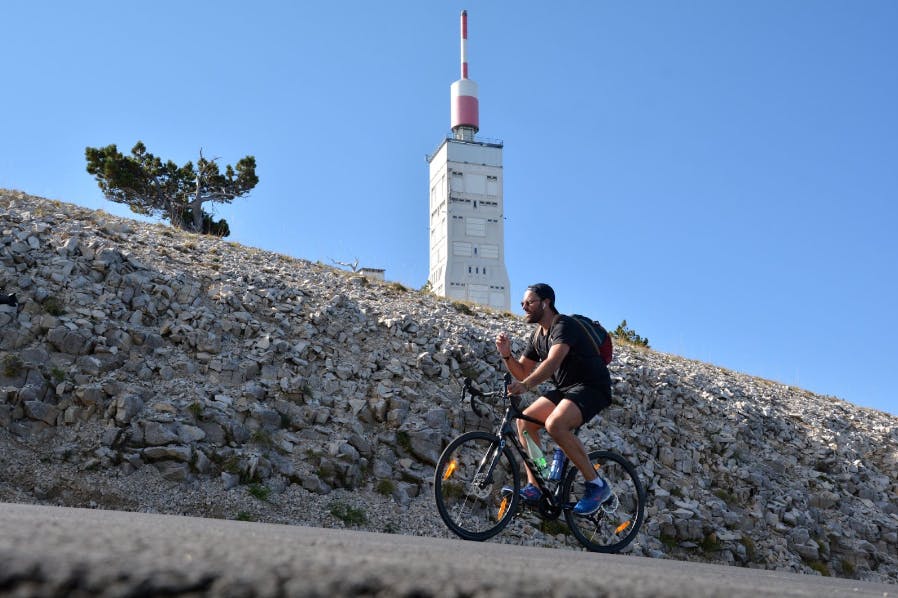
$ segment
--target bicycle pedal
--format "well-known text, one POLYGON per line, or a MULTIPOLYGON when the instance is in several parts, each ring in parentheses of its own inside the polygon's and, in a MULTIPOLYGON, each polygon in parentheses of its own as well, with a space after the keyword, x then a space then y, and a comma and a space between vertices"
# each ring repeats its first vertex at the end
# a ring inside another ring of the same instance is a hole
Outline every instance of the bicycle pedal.
POLYGON ((613 494, 601 504, 601 510, 608 514, 613 514, 619 508, 620 502, 616 494, 613 494))

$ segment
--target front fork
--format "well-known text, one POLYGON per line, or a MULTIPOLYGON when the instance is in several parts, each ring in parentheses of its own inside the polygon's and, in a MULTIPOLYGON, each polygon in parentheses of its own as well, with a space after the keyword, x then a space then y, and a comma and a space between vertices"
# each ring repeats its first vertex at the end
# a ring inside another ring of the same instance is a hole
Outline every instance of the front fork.
POLYGON ((493 473, 497 466, 502 453, 506 445, 505 439, 500 436, 498 444, 494 446, 492 450, 487 452, 484 456, 478 467, 478 471, 475 475, 473 481, 476 488, 481 489, 485 488, 492 484, 493 480, 493 473))

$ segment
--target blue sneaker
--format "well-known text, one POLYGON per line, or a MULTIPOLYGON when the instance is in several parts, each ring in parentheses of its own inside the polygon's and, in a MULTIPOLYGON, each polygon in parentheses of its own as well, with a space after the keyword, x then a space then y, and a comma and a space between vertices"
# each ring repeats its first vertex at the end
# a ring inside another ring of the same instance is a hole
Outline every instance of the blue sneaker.
POLYGON ((577 515, 583 516, 590 515, 596 512, 604 502, 610 498, 611 494, 610 484, 602 478, 598 478, 603 484, 600 486, 592 482, 585 483, 585 494, 574 507, 573 512, 577 515))
MULTIPOLYGON (((519 490, 519 495, 525 502, 538 502, 541 497, 541 491, 537 486, 528 483, 527 485, 519 490)), ((512 493, 513 491, 511 486, 503 486, 501 490, 502 495, 507 495, 512 493)))
POLYGON ((541 490, 536 486, 529 483, 519 491, 521 498, 527 502, 538 502, 541 497, 541 490))

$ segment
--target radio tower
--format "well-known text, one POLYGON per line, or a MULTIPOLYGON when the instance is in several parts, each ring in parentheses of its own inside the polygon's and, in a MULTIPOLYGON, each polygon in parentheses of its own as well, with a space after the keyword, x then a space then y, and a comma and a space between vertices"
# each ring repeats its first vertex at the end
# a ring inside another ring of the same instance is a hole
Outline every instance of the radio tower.
POLYGON ((479 105, 477 84, 468 77, 467 44, 468 31, 466 10, 461 12, 461 78, 451 84, 450 122, 452 132, 428 158, 430 177, 430 264, 428 282, 433 293, 454 299, 459 299, 506 310, 510 310, 510 285, 504 261, 503 188, 502 141, 475 140, 475 134, 479 132, 479 105))
POLYGON ((467 45, 467 11, 461 11, 461 39, 460 43, 461 67, 461 78, 451 84, 451 103, 450 113, 451 128, 457 140, 473 141, 475 133, 479 132, 479 112, 478 89, 476 82, 468 78, 467 45))

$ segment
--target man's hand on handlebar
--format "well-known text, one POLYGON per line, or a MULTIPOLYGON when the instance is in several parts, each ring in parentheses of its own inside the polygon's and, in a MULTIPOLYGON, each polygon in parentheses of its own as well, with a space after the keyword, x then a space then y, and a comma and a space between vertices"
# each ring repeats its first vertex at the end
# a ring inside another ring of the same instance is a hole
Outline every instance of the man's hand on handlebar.
POLYGON ((521 395, 529 390, 524 384, 517 380, 513 380, 507 385, 508 393, 512 395, 521 395))

